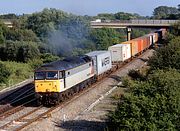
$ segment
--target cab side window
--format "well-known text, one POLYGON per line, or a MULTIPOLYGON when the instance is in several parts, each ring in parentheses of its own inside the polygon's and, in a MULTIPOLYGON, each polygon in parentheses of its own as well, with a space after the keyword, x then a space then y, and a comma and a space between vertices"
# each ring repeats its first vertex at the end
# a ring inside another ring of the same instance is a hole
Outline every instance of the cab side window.
POLYGON ((59 74, 59 79, 62 79, 63 77, 63 72, 60 71, 59 74))

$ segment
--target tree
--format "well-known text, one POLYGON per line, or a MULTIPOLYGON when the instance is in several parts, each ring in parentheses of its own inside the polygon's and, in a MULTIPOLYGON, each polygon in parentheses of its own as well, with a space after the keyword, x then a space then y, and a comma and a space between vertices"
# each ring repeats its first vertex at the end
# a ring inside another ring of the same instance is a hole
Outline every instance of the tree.
POLYGON ((176 36, 180 36, 180 22, 178 22, 174 24, 172 29, 171 32, 172 34, 176 36))
POLYGON ((157 71, 152 73, 152 74, 148 76, 148 80, 146 81, 134 81, 134 83, 130 86, 130 90, 129 95, 125 95, 121 100, 115 111, 110 114, 109 119, 110 130, 178 130, 180 127, 180 118, 179 120, 180 112, 180 73, 176 70, 170 70, 166 71, 160 70, 155 70, 157 71))
POLYGON ((173 68, 180 69, 180 37, 178 37, 174 39, 169 42, 167 46, 163 47, 158 49, 150 59, 149 62, 148 62, 151 67, 151 69, 164 69, 173 68))
POLYGON ((66 18, 68 18, 68 14, 62 11, 54 9, 53 8, 49 9, 45 8, 42 12, 34 13, 27 18, 27 22, 26 26, 27 26, 26 28, 30 29, 38 35, 36 36, 43 38, 43 37, 47 37, 49 32, 54 31, 56 29, 58 29, 60 24, 65 21, 66 18))
POLYGON ((105 20, 114 20, 115 19, 114 14, 104 13, 100 13, 102 14, 98 14, 97 17, 98 19, 105 20))
POLYGON ((5 41, 5 39, 3 33, 2 27, 0 27, 0 45, 4 43, 5 41))
POLYGON ((169 15, 174 14, 178 14, 179 12, 177 8, 173 7, 164 6, 160 6, 156 8, 155 7, 153 14, 156 19, 164 19, 168 17, 169 15))
POLYGON ((121 41, 123 41, 120 34, 116 31, 117 30, 106 28, 102 28, 104 29, 96 29, 92 30, 92 31, 90 35, 92 41, 96 43, 96 49, 100 50, 107 49, 108 47, 118 43, 121 41))
POLYGON ((21 42, 22 45, 19 47, 17 54, 17 61, 24 62, 29 62, 27 61, 35 59, 39 58, 40 54, 38 49, 36 43, 32 42, 21 42))
POLYGON ((40 56, 44 64, 45 63, 50 63, 50 62, 58 60, 60 58, 57 56, 53 56, 53 55, 49 53, 44 53, 46 54, 43 54, 40 56))
POLYGON ((10 14, 0 15, 0 18, 3 19, 17 19, 19 17, 15 14, 11 13, 10 14))
POLYGON ((117 12, 119 13, 114 14, 115 18, 119 20, 128 20, 132 19, 143 18, 141 17, 137 14, 126 13, 122 12, 117 12))
POLYGON ((180 11, 180 3, 178 6, 178 10, 180 11))
POLYGON ((5 42, 5 38, 3 32, 4 34, 4 29, 5 27, 2 21, 0 21, 0 45, 1 45, 5 42))
POLYGON ((7 59, 5 60, 16 61, 18 51, 19 47, 19 44, 15 43, 17 42, 12 41, 8 41, 7 40, 6 45, 4 48, 4 52, 5 56, 3 56, 7 59))
POLYGON ((9 69, 3 64, 4 63, 0 61, 0 75, 1 73, 0 78, 0 83, 6 83, 10 75, 9 69))

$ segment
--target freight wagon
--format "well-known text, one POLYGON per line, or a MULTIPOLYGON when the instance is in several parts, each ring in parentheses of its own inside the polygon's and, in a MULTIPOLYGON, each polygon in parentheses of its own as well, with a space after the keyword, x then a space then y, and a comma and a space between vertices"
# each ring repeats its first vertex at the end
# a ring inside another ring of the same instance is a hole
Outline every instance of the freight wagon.
POLYGON ((112 63, 110 51, 95 51, 85 54, 92 58, 94 66, 94 72, 96 76, 97 81, 98 80, 110 73, 110 71, 112 67, 112 63))
POLYGON ((131 59, 131 48, 130 44, 118 44, 116 45, 111 46, 107 49, 111 52, 112 61, 113 63, 117 63, 125 61, 129 59, 130 57, 131 59))
POLYGON ((138 41, 137 41, 133 39, 133 40, 128 41, 120 43, 123 44, 125 44, 130 45, 130 49, 131 53, 130 52, 131 57, 136 56, 137 53, 138 55, 139 49, 138 41))

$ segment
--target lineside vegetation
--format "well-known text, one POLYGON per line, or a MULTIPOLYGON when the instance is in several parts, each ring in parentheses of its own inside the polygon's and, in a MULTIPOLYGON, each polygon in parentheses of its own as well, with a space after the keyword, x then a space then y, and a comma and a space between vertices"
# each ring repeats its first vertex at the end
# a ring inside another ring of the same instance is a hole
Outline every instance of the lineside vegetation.
POLYGON ((174 28, 166 41, 167 45, 161 48, 157 49, 153 56, 150 59, 148 63, 150 67, 146 74, 142 74, 138 71, 131 71, 129 74, 129 78, 124 80, 124 86, 128 88, 128 93, 121 98, 119 103, 117 107, 114 111, 110 113, 108 121, 109 125, 108 129, 111 130, 180 130, 180 37, 176 35, 177 35, 180 30, 176 26, 180 27, 180 23, 174 27, 174 28))

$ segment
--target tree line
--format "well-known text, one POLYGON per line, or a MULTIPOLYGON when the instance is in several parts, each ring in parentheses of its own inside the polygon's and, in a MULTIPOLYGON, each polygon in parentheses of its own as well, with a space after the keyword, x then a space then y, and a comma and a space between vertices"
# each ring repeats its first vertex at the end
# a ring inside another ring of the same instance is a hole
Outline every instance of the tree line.
MULTIPOLYGON (((48 9, 46 7, 43 11, 31 14, 27 14, 19 15, 12 14, 0 15, 0 59, 4 65, 9 61, 16 62, 28 65, 32 70, 43 63, 46 63, 72 55, 77 55, 84 54, 91 51, 96 50, 103 50, 114 44, 116 44, 126 40, 126 30, 120 29, 105 29, 107 28, 99 29, 90 29, 90 21, 99 18, 107 20, 110 19, 125 20, 146 18, 136 14, 120 12, 113 14, 99 14, 96 16, 79 16, 72 14, 67 13, 63 11, 52 8, 48 9), (13 28, 9 28, 2 22, 5 20, 10 20, 13 24, 13 28)), ((132 38, 138 37, 145 34, 149 32, 149 30, 144 30, 134 29, 133 32, 132 38)), ((4 76, 8 82, 8 76, 4 76)), ((1 84, 4 80, 0 81, 1 84)))

